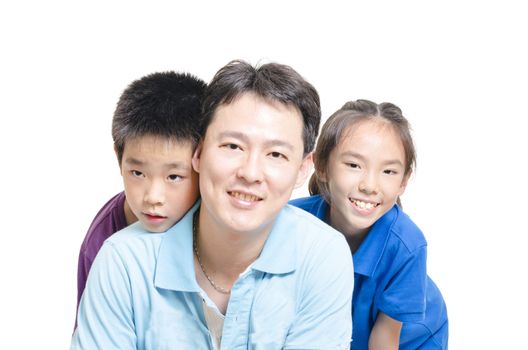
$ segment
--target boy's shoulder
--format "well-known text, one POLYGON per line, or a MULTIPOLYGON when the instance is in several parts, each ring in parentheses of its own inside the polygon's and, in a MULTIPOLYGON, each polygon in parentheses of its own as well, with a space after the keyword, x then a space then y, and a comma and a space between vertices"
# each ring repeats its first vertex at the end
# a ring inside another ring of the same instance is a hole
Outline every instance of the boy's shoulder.
POLYGON ((127 226, 126 219, 124 212, 124 208, 125 196, 124 192, 120 192, 107 201, 98 212, 92 221, 84 239, 81 248, 82 251, 92 250, 95 246, 98 249, 104 241, 113 234, 127 226))

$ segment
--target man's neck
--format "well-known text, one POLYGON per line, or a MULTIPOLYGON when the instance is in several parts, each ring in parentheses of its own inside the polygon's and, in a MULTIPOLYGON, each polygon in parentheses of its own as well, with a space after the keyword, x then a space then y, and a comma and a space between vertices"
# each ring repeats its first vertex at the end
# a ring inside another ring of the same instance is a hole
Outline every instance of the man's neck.
POLYGON ((200 212, 199 228, 197 234, 197 242, 202 260, 202 263, 219 274, 226 278, 233 279, 233 283, 244 270, 257 259, 261 252, 269 233, 269 229, 256 232, 236 232, 224 230, 220 227, 206 223, 209 221, 200 212))
POLYGON ((271 228, 257 232, 234 232, 222 229, 222 227, 209 221, 206 213, 200 212, 196 227, 196 236, 195 269, 197 281, 202 288, 216 304, 221 312, 225 314, 232 287, 240 276, 260 255, 271 228))

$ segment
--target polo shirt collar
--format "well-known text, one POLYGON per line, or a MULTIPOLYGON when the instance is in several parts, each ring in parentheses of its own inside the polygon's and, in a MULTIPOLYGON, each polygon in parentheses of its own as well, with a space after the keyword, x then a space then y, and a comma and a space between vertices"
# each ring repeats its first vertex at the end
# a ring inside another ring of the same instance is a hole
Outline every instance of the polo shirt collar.
POLYGON ((384 253, 390 235, 391 227, 398 217, 399 210, 397 205, 395 205, 374 224, 357 251, 353 256, 353 260, 355 273, 371 277, 374 273, 384 253))
POLYGON ((192 232, 193 216, 200 204, 200 200, 194 205, 181 220, 169 229, 165 234, 160 244, 154 279, 155 286, 165 289, 178 291, 191 292, 199 292, 200 288, 196 280, 194 266, 193 243, 193 236, 192 232))
MULTIPOLYGON (((161 242, 158 254, 157 264, 154 279, 155 286, 165 289, 189 292, 199 292, 200 288, 196 281, 194 266, 193 243, 192 227, 194 214, 200 205, 199 200, 181 220, 167 231, 161 242)), ((292 208, 284 207, 279 213, 259 257, 252 265, 253 269, 272 274, 282 274, 294 271, 296 267, 296 250, 295 233, 289 232, 291 228, 295 226, 294 220, 297 216, 286 213, 292 208)))
POLYGON ((252 266, 253 269, 272 274, 285 274, 296 270, 297 255, 296 238, 299 232, 291 232, 298 227, 295 221, 298 217, 292 213, 293 209, 287 204, 279 213, 265 243, 262 251, 259 257, 252 266))

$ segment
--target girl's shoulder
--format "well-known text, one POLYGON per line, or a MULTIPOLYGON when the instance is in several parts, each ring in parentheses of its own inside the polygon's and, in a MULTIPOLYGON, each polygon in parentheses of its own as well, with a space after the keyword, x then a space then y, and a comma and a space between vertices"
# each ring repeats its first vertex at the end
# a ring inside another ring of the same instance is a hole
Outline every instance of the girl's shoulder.
POLYGON ((325 202, 324 198, 320 195, 312 195, 312 196, 290 200, 287 204, 297 207, 314 215, 320 219, 324 221, 325 219, 328 208, 328 204, 325 202))
POLYGON ((423 247, 427 246, 427 242, 422 231, 406 213, 396 204, 391 210, 382 217, 379 221, 385 220, 385 227, 388 227, 390 236, 391 236, 400 243, 404 245, 409 251, 414 251, 423 247))

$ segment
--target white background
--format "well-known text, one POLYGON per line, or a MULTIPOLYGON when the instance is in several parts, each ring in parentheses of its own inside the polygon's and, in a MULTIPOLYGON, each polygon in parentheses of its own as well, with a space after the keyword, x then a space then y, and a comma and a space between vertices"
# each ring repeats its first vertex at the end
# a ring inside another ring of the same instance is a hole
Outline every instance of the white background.
MULTIPOLYGON (((33 1, 3 2, 0 6, 0 134, 2 203, 0 231, 0 299, 1 349, 68 349, 75 314, 77 258, 79 247, 91 220, 103 203, 122 188, 110 134, 111 118, 119 95, 129 82, 154 71, 174 70, 191 71, 208 82, 219 68, 232 59, 275 61, 291 65, 319 90, 325 119, 346 101, 360 98, 397 103, 412 123, 418 152, 418 168, 403 198, 404 207, 425 233, 429 243, 429 273, 441 288, 449 308, 451 349, 526 349, 527 277, 526 181, 528 96, 527 11, 512 1, 440 1, 343 2, 321 1, 317 3, 267 0, 258 2, 240 1, 195 2, 191 5, 130 1, 82 2, 33 1)), ((294 198, 307 193, 305 187, 294 193, 294 198)))

